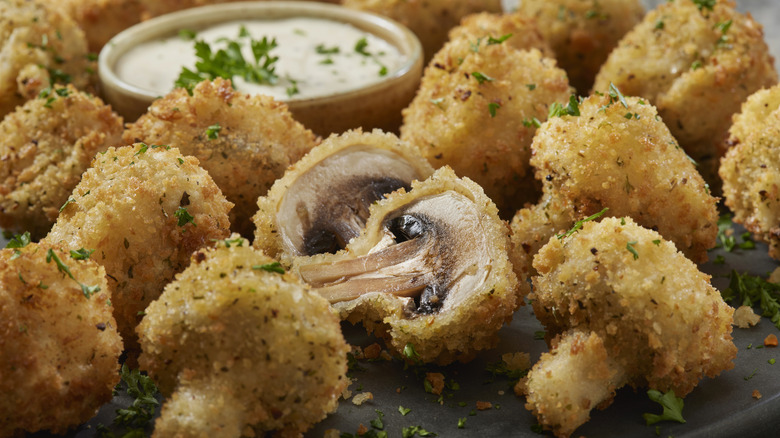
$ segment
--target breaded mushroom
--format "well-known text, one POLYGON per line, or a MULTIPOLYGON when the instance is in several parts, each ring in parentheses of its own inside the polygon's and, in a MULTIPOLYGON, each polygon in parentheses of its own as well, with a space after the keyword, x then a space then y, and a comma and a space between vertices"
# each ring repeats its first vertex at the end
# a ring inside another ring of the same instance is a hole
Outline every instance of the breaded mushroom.
POLYGON ((517 49, 522 50, 536 48, 546 57, 551 58, 555 57, 553 50, 543 36, 538 26, 537 21, 520 13, 498 13, 482 12, 464 16, 459 25, 451 29, 448 35, 450 40, 465 39, 475 43, 481 39, 486 39, 494 44, 504 42, 517 49))
POLYGON ((96 153, 121 143, 122 119, 99 99, 68 85, 64 87, 56 86, 45 91, 37 98, 31 99, 4 118, 0 124, 0 217, 0 225, 3 229, 19 233, 29 230, 34 240, 40 239, 49 231, 59 212, 84 172, 89 166, 96 153))
POLYGON ((731 147, 722 159, 719 172, 723 182, 724 203, 734 214, 733 220, 745 226, 756 238, 769 244, 769 256, 780 260, 780 153, 780 84, 771 88, 760 90, 749 97, 742 107, 741 112, 734 116, 727 145, 731 147))
POLYGON ((588 93, 601 66, 622 37, 640 21, 644 14, 644 8, 639 0, 521 0, 516 11, 536 21, 538 27, 554 52, 560 67, 568 72, 570 83, 583 95, 588 93))
POLYGON ((298 436, 336 409, 339 397, 348 384, 346 376, 348 346, 343 337, 338 319, 326 300, 301 285, 296 276, 285 272, 269 257, 250 247, 249 242, 235 234, 213 248, 203 249, 194 254, 190 266, 165 288, 164 293, 148 307, 138 330, 143 351, 139 364, 155 379, 166 398, 160 417, 156 422, 153 437, 196 436, 213 437, 265 436, 272 430, 276 436, 298 436))
POLYGON ((252 219, 256 226, 253 246, 289 265, 291 257, 339 251, 360 234, 368 218, 370 205, 399 188, 410 189, 412 181, 426 179, 435 171, 415 146, 402 141, 394 134, 375 129, 371 133, 357 129, 330 136, 287 170, 282 178, 276 181, 266 196, 257 199, 257 212, 252 219))
POLYGON ((500 43, 484 38, 479 40, 457 39, 448 42, 435 56, 426 68, 417 94, 409 106, 403 110, 403 124, 400 130, 402 139, 417 146, 436 169, 448 164, 460 176, 465 176, 477 182, 497 205, 502 216, 508 218, 526 202, 537 202, 540 187, 533 177, 529 163, 532 139, 539 123, 546 120, 550 106, 555 102, 568 100, 571 92, 565 72, 557 67, 553 59, 544 57, 537 49, 517 50, 509 44, 512 37, 500 43))
POLYGON ((461 19, 471 14, 482 12, 500 13, 502 9, 500 0, 460 0, 456 1, 448 0, 342 0, 342 5, 346 7, 375 13, 391 18, 405 25, 416 34, 422 44, 425 61, 429 60, 438 52, 448 39, 448 31, 460 23, 461 19))
POLYGON ((95 251, 91 258, 105 267, 112 293, 112 303, 119 330, 130 353, 137 353, 135 329, 146 306, 161 294, 165 285, 187 266, 194 251, 229 235, 228 211, 233 206, 222 194, 207 172, 199 166, 196 158, 182 155, 176 148, 158 147, 139 143, 135 145, 109 149, 98 154, 64 205, 51 231, 43 240, 74 250, 81 248, 95 251))
POLYGON ((508 258, 508 240, 506 224, 499 219, 495 205, 476 183, 466 178, 458 178, 450 168, 444 166, 426 180, 413 182, 411 190, 399 190, 373 204, 364 231, 339 253, 294 258, 293 268, 307 284, 330 301, 345 319, 353 323, 361 322, 366 329, 385 339, 388 347, 400 355, 410 343, 417 352, 419 362, 445 364, 457 361, 465 362, 474 358, 478 352, 495 346, 499 329, 510 320, 528 292, 528 283, 517 279, 508 258))
POLYGON ((625 96, 614 86, 606 96, 592 95, 577 105, 577 115, 564 115, 552 118, 542 125, 534 138, 531 162, 537 179, 543 182, 544 197, 537 205, 520 210, 512 220, 513 261, 517 269, 531 271, 530 260, 538 250, 553 234, 568 230, 576 221, 607 209, 606 216, 629 216, 642 226, 656 230, 693 261, 699 263, 707 260, 707 250, 715 246, 718 220, 717 199, 710 194, 706 184, 693 164, 658 117, 655 108, 643 99, 625 96))
POLYGON ((737 12, 733 0, 708 1, 674 0, 662 4, 645 16, 641 23, 625 35, 600 70, 595 81, 594 90, 607 93, 611 82, 627 95, 644 97, 657 107, 660 115, 682 147, 699 165, 699 171, 715 192, 719 193, 718 165, 724 151, 720 147, 726 138, 732 115, 738 111, 743 101, 757 90, 777 83, 778 76, 760 25, 750 15, 737 12))
POLYGON ((710 278, 658 233, 638 225, 630 218, 607 218, 599 222, 586 222, 580 231, 560 239, 552 237, 533 260, 539 276, 533 278, 534 292, 532 296, 534 311, 547 330, 548 341, 555 336, 550 353, 544 354, 527 375, 527 409, 532 411, 543 426, 562 438, 568 436, 587 420, 592 409, 609 405, 616 389, 626 385, 651 388, 662 392, 673 391, 679 398, 688 395, 704 376, 713 377, 732 368, 737 350, 731 338, 733 309, 724 302, 719 291, 711 286, 710 278))
POLYGON ((89 59, 86 40, 83 32, 71 18, 57 8, 51 8, 36 0, 8 0, 0 2, 0 47, 2 47, 3 60, 0 64, 0 117, 4 116, 26 101, 37 96, 41 91, 55 83, 70 83, 79 89, 91 89, 95 82, 95 62, 89 59))
POLYGON ((122 342, 112 315, 111 296, 104 269, 95 262, 87 259, 89 252, 81 251, 74 254, 60 248, 42 244, 29 243, 29 239, 18 235, 12 242, 13 248, 0 249, 0 394, 0 437, 23 436, 23 432, 49 431, 56 434, 62 434, 92 418, 103 404, 111 400, 113 387, 119 382, 119 357, 122 351, 122 342))
POLYGON ((256 202, 287 169, 319 142, 319 138, 294 119, 285 104, 265 95, 255 95, 234 91, 229 80, 218 78, 212 81, 204 81, 195 86, 191 95, 184 89, 180 88, 153 102, 147 113, 128 126, 123 136, 126 143, 142 141, 151 144, 166 145, 178 148, 184 154, 196 157, 204 169, 208 171, 227 199, 236 205, 230 215, 232 230, 249 237, 255 230, 251 218, 257 210, 256 202))
POLYGON ((121 31, 141 21, 142 9, 140 0, 41 0, 49 5, 60 7, 81 27, 85 34, 89 50, 94 53, 99 53, 102 47, 115 35, 121 31))
MULTIPOLYGON (((142 6, 143 12, 143 18, 146 19, 173 12, 185 9, 214 4, 241 1, 246 0, 138 0, 142 6)), ((315 1, 331 3, 338 3, 338 0, 310 0, 315 1)))

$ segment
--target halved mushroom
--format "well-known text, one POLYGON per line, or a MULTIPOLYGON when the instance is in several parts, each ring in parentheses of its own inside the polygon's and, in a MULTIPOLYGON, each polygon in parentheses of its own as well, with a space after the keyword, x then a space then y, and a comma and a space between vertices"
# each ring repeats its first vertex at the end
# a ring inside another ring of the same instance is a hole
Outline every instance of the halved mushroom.
POLYGON ((443 167, 427 180, 413 183, 410 191, 398 190, 371 206, 364 232, 339 253, 294 258, 293 268, 303 280, 332 302, 343 318, 355 323, 362 322, 367 329, 385 338, 391 347, 400 353, 407 344, 413 344, 422 361, 444 364, 457 360, 470 360, 477 351, 494 346, 497 332, 521 304, 526 285, 518 282, 508 258, 508 231, 505 223, 499 219, 495 205, 484 193, 481 187, 469 179, 459 179, 449 167, 443 167))
POLYGON ((384 196, 400 188, 410 188, 411 181, 427 178, 434 170, 414 146, 399 140, 397 136, 377 130, 370 133, 355 130, 329 137, 297 163, 289 168, 283 177, 274 184, 266 196, 258 199, 259 212, 253 217, 256 228, 254 246, 273 256, 283 255, 289 257, 335 252, 345 247, 350 240, 359 235, 368 218, 369 206, 384 196))

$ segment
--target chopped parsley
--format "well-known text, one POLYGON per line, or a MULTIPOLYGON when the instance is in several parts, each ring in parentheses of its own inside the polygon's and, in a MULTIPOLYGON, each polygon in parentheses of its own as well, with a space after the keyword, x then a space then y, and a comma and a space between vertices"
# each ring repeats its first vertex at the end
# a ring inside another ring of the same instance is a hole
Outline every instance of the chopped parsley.
POLYGON ((25 232, 21 234, 15 234, 10 238, 8 243, 6 244, 5 248, 20 249, 25 247, 31 243, 31 236, 30 232, 25 232))
POLYGON ((507 40, 508 39, 514 35, 510 33, 500 36, 499 38, 495 38, 491 36, 488 37, 488 41, 487 44, 489 45, 500 44, 507 40))
POLYGON ((482 84, 486 82, 491 82, 495 80, 495 79, 480 72, 474 71, 471 75, 476 79, 479 84, 482 84))
POLYGON ((89 259, 91 255, 95 250, 93 248, 92 250, 88 250, 84 248, 81 248, 77 250, 71 250, 70 253, 70 257, 75 260, 85 260, 89 259))
POLYGON ((219 135, 219 133, 222 129, 220 124, 219 123, 215 123, 215 124, 209 126, 206 130, 206 135, 209 140, 211 140, 218 139, 219 135))
POLYGON ((762 316, 768 317, 775 326, 780 330, 780 284, 776 283, 771 283, 760 277, 747 274, 740 274, 734 270, 731 270, 729 286, 721 292, 724 300, 736 307, 744 305, 753 307, 759 305, 763 312, 762 316))
POLYGON ((38 97, 42 99, 46 99, 44 106, 46 108, 52 108, 52 104, 58 97, 68 97, 70 94, 70 89, 63 87, 46 87, 40 91, 38 97))
POLYGON ((636 260, 640 257, 638 253, 634 247, 638 242, 636 241, 630 241, 626 243, 626 248, 633 256, 634 260, 636 260))
POLYGON ((411 412, 411 410, 410 408, 406 408, 402 406, 399 406, 398 409, 399 413, 403 416, 405 416, 411 412))
POLYGON ((541 122, 535 117, 534 117, 530 119, 524 119, 522 122, 525 127, 534 127, 538 128, 541 126, 541 122))
POLYGON ((412 343, 407 343, 404 348, 402 352, 403 356, 411 363, 416 364, 420 362, 420 356, 416 351, 412 343))
POLYGON ((466 424, 467 417, 463 417, 458 419, 457 427, 460 429, 464 429, 466 424))
POLYGON ((526 88, 527 87, 529 91, 534 91, 536 89, 537 85, 532 83, 533 84, 526 84, 526 88))
POLYGON ((358 40, 355 45, 354 50, 357 53, 365 57, 370 58, 378 65, 380 66, 379 76, 385 76, 388 71, 387 67, 378 60, 378 55, 372 53, 368 51, 368 40, 364 37, 358 40))
POLYGON ((580 116, 579 103, 577 97, 573 94, 572 94, 567 105, 565 106, 555 101, 550 107, 548 114, 548 118, 561 117, 565 115, 576 116, 580 116))
POLYGON ((194 30, 188 29, 183 29, 179 30, 178 35, 182 40, 189 41, 193 40, 196 38, 197 34, 194 30))
POLYGON ((65 265, 53 249, 48 249, 46 256, 46 262, 49 263, 53 260, 57 267, 58 271, 66 275, 80 285, 83 295, 88 299, 94 294, 100 291, 101 289, 98 285, 90 286, 84 284, 78 281, 74 276, 67 265, 65 265))
POLYGON ((254 62, 247 61, 242 54, 241 45, 238 41, 225 39, 226 47, 214 52, 209 44, 201 40, 195 41, 194 47, 197 60, 194 71, 184 67, 176 80, 175 85, 186 89, 191 93, 195 85, 204 80, 212 80, 218 77, 231 79, 237 76, 242 78, 251 83, 264 84, 276 84, 278 77, 275 72, 275 64, 278 60, 278 56, 271 56, 270 52, 278 46, 275 38, 269 41, 265 36, 261 41, 250 38, 249 42, 254 62))
MULTIPOLYGON (((123 427, 127 429, 122 437, 139 437, 146 436, 145 428, 153 419, 159 404, 157 398, 158 388, 150 377, 141 374, 139 370, 130 370, 127 365, 123 364, 120 371, 121 382, 115 388, 115 394, 119 393, 121 387, 124 386, 127 394, 135 400, 127 409, 117 409, 113 425, 123 427)), ((115 437, 105 426, 100 425, 98 431, 101 437, 115 437)))
POLYGON ((492 118, 496 116, 496 113, 497 109, 501 108, 501 104, 494 102, 490 102, 488 105, 488 110, 491 117, 492 118))
POLYGON ((411 438, 417 435, 421 437, 434 437, 438 435, 436 433, 430 432, 426 430, 420 426, 410 426, 402 429, 402 438, 411 438))
POLYGON ((661 421, 676 421, 680 423, 686 423, 682 416, 682 410, 684 406, 684 403, 682 398, 676 396, 673 390, 671 390, 663 394, 659 391, 650 388, 647 393, 650 399, 663 407, 663 411, 661 415, 645 413, 643 415, 647 425, 651 425, 661 421))
POLYGON ((273 262, 269 263, 260 265, 254 265, 251 269, 258 270, 262 270, 275 273, 284 274, 286 270, 281 266, 280 262, 273 262))
POLYGON ((617 87, 614 83, 610 83, 608 94, 610 98, 610 103, 619 102, 626 108, 628 108, 627 102, 624 96, 617 87))
POLYGON ((182 227, 191 222, 193 226, 197 226, 194 221, 194 217, 190 214, 186 208, 179 206, 174 215, 177 219, 177 226, 182 227))
POLYGON ((714 7, 717 3, 717 0, 692 0, 693 2, 698 8, 701 12, 703 9, 707 9, 711 11, 712 11, 714 7))
POLYGON ((570 236, 582 228, 583 224, 590 221, 594 220, 602 216, 602 215, 610 208, 606 207, 599 212, 592 215, 588 217, 577 221, 570 230, 565 233, 561 234, 557 234, 556 236, 559 240, 563 240, 565 238, 570 236))

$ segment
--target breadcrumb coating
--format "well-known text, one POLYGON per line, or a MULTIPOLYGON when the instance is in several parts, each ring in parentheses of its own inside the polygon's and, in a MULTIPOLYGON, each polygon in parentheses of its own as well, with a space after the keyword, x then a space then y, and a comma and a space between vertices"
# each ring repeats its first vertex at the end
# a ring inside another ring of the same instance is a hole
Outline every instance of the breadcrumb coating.
POLYGON ((465 39, 455 39, 446 44, 426 68, 417 94, 411 103, 403 112, 403 124, 400 130, 402 139, 418 146, 432 165, 437 168, 448 165, 460 176, 465 176, 477 182, 497 205, 503 217, 509 217, 526 202, 536 202, 539 195, 538 182, 534 181, 529 164, 532 140, 538 124, 546 120, 551 103, 568 101, 571 92, 565 72, 557 67, 553 59, 544 57, 537 49, 517 50, 509 44, 510 39, 502 43, 492 43, 485 38, 478 42, 465 39))
POLYGON ((113 387, 119 382, 119 357, 122 351, 122 342, 112 315, 111 296, 104 269, 92 260, 78 260, 61 247, 30 243, 22 248, 0 250, 0 394, 0 436, 15 436, 22 432, 50 431, 55 434, 62 434, 92 418, 103 404, 111 400, 113 387))
POLYGON ((544 37, 554 52, 560 67, 568 73, 571 84, 583 95, 591 89, 596 75, 610 53, 617 45, 620 39, 640 21, 644 14, 644 8, 639 0, 521 0, 516 11, 535 20, 544 37))
POLYGON ((77 23, 84 32, 89 50, 94 53, 99 53, 102 47, 115 35, 121 31, 141 21, 141 14, 142 8, 139 0, 41 0, 48 5, 59 7, 77 23))
POLYGON ((775 259, 780 259, 780 172, 780 84, 771 88, 760 90, 749 97, 738 114, 734 116, 727 143, 731 147, 721 161, 719 173, 723 181, 723 190, 724 202, 734 214, 733 221, 744 225, 756 238, 769 244, 769 255, 775 259))
POLYGON ((414 32, 421 42, 426 62, 432 58, 442 47, 448 39, 448 31, 460 23, 461 19, 471 14, 482 12, 498 13, 502 11, 501 0, 461 0, 457 1, 445 0, 342 0, 341 4, 348 8, 371 12, 388 17, 404 25, 414 32))
POLYGON ((119 330, 131 355, 138 350, 134 329, 141 319, 140 312, 162 293, 164 286, 189 264, 190 255, 196 250, 211 243, 212 239, 226 238, 229 234, 228 212, 232 206, 224 197, 207 172, 199 167, 196 158, 182 155, 176 148, 158 147, 139 143, 135 145, 109 149, 98 154, 63 207, 51 231, 43 240, 60 244, 69 249, 85 248, 96 251, 91 258, 105 267, 113 293, 112 301, 119 330))
MULTIPOLYGON (((551 118, 538 130, 533 142, 531 164, 535 167, 536 178, 542 182, 545 195, 539 205, 518 211, 511 223, 514 260, 528 262, 538 249, 555 233, 568 230, 576 221, 607 209, 605 216, 629 216, 644 227, 654 229, 671 241, 689 258, 697 263, 707 261, 707 250, 715 246, 718 220, 717 199, 710 195, 708 187, 690 160, 658 117, 654 107, 642 99, 623 95, 613 88, 612 95, 593 95, 579 103, 579 116, 567 115, 551 118)), ((516 264, 517 269, 523 270, 521 262, 516 264)))
POLYGON ((157 382, 167 399, 155 426, 154 437, 183 436, 265 436, 265 432, 273 431, 280 436, 298 436, 336 409, 339 396, 348 385, 346 375, 348 346, 343 337, 338 319, 326 300, 302 286, 295 275, 285 273, 271 258, 252 248, 248 242, 235 234, 212 248, 202 249, 193 254, 190 266, 166 287, 162 295, 147 308, 146 315, 137 330, 143 350, 139 363, 157 382))
POLYGON ((37 98, 31 99, 4 118, 0 124, 0 137, 3 141, 0 145, 0 225, 3 229, 19 233, 29 230, 34 240, 40 239, 49 231, 59 212, 97 152, 121 143, 122 119, 99 99, 77 90, 71 85, 64 87, 56 86, 37 98))
POLYGON ((699 5, 690 0, 677 0, 663 3, 646 15, 642 21, 623 38, 602 67, 595 81, 594 89, 605 93, 612 82, 625 94, 644 97, 657 107, 660 115, 674 136, 690 156, 699 163, 699 171, 717 193, 720 186, 717 172, 720 158, 724 152, 720 147, 726 137, 732 115, 738 111, 743 101, 755 91, 777 83, 778 77, 760 25, 750 15, 737 12, 733 0, 719 0, 711 7, 699 5))
POLYGON ((559 436, 567 436, 586 420, 590 409, 608 404, 615 389, 627 384, 635 387, 647 387, 664 392, 672 390, 681 398, 690 393, 704 376, 713 377, 726 370, 733 368, 737 350, 731 338, 733 309, 724 302, 718 290, 711 286, 709 277, 657 232, 639 226, 630 217, 584 223, 582 230, 562 239, 552 237, 533 260, 539 275, 533 278, 534 292, 531 296, 535 313, 547 330, 548 339, 561 334, 558 347, 534 366, 527 377, 528 409, 533 411, 545 427, 551 428, 559 436), (589 386, 600 396, 585 403, 577 403, 589 386), (570 412, 560 413, 559 397, 570 397, 570 412), (570 389, 566 395, 558 391, 561 384, 570 389), (583 360, 576 358, 580 353, 585 355, 583 360), (560 367, 555 362, 569 363, 560 367))
POLYGON ((229 80, 218 78, 212 81, 204 81, 195 86, 191 95, 184 89, 180 88, 153 102, 146 113, 134 123, 128 125, 123 137, 126 143, 142 141, 151 144, 166 145, 178 148, 184 154, 196 157, 229 201, 236 204, 230 214, 232 230, 246 236, 251 236, 254 228, 251 218, 257 210, 256 202, 288 168, 319 142, 319 138, 294 119, 285 104, 265 95, 254 95, 235 91, 229 80))
POLYGON ((2 47, 3 61, 0 65, 0 117, 4 116, 26 101, 35 97, 44 89, 55 83, 72 83, 76 88, 91 90, 96 81, 94 61, 89 59, 86 40, 83 32, 71 18, 57 8, 51 8, 36 0, 7 0, 0 3, 0 47, 2 47))
POLYGON ((537 21, 520 13, 498 13, 482 12, 468 15, 463 18, 458 26, 451 29, 448 34, 449 40, 463 39, 476 43, 481 39, 493 40, 494 45, 501 41, 520 50, 536 48, 546 57, 551 58, 555 57, 553 50, 543 36, 539 28, 537 21))

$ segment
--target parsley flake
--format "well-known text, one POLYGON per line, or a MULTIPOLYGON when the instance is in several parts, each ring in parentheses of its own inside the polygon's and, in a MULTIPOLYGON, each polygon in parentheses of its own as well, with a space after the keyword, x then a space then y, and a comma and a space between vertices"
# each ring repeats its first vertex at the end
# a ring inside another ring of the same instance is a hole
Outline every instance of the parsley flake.
POLYGON ((251 268, 257 270, 262 270, 275 273, 284 274, 286 270, 281 266, 280 262, 274 262, 261 265, 256 265, 251 268))
POLYGON ((474 71, 476 72, 472 72, 472 76, 476 79, 479 84, 482 84, 486 82, 490 82, 495 80, 495 79, 480 72, 474 71))
POLYGON ((556 235, 559 240, 563 240, 565 238, 570 236, 582 228, 583 224, 590 221, 594 220, 602 216, 602 215, 610 208, 606 207, 599 212, 592 215, 588 217, 577 221, 570 230, 565 233, 556 235))
POLYGON ((188 210, 184 207, 179 206, 174 215, 177 219, 177 225, 180 227, 184 227, 188 223, 192 223, 193 226, 196 226, 193 216, 189 214, 188 210))
POLYGON ((215 123, 215 124, 209 126, 206 130, 206 135, 209 140, 213 140, 218 138, 219 137, 219 133, 222 129, 220 124, 219 123, 215 123))
POLYGON ((555 101, 550 107, 548 114, 548 119, 555 117, 561 117, 565 115, 574 116, 580 116, 579 103, 577 97, 573 94, 572 94, 567 105, 565 106, 555 101))
POLYGON ((77 250, 71 250, 70 253, 71 258, 75 260, 86 260, 90 258, 91 254, 95 251, 94 249, 90 250, 88 250, 84 248, 81 248, 77 250))
POLYGON ((639 242, 635 241, 630 241, 626 243, 626 248, 633 256, 634 260, 636 260, 640 257, 633 245, 635 245, 639 242))
POLYGON ((501 104, 494 102, 490 102, 488 105, 488 110, 491 117, 492 118, 496 116, 496 113, 497 109, 501 108, 501 104))
POLYGON ((651 425, 661 421, 676 421, 680 423, 686 423, 682 416, 682 410, 684 406, 684 403, 682 398, 676 396, 673 390, 671 390, 663 394, 659 391, 650 388, 647 393, 650 399, 663 407, 663 411, 661 415, 645 413, 643 415, 647 425, 651 425))
POLYGON ((740 274, 734 270, 731 270, 729 286, 720 292, 724 300, 734 306, 746 305, 752 307, 758 305, 763 311, 762 316, 768 317, 775 326, 780 330, 780 284, 776 283, 772 283, 758 276, 752 276, 746 273, 740 274))

